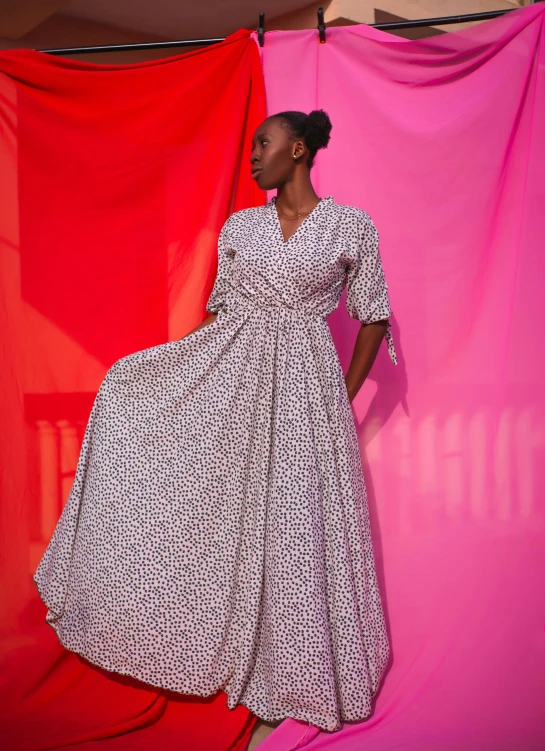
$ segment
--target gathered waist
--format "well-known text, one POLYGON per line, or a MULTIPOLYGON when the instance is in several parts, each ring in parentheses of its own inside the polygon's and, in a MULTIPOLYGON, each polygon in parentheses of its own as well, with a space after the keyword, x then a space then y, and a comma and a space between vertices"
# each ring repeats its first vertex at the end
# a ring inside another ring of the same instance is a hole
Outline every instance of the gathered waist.
MULTIPOLYGON (((246 312, 259 312, 257 311, 269 312, 278 314, 282 318, 288 317, 293 318, 308 318, 322 321, 329 332, 329 327, 326 322, 327 314, 301 308, 296 308, 280 303, 260 303, 247 300, 239 300, 229 305, 229 310, 220 312, 227 315, 230 311, 236 313, 237 311, 246 312)), ((391 330, 391 322, 388 320, 388 325, 385 333, 385 337, 389 354, 391 359, 394 364, 398 364, 397 356, 391 330)))
POLYGON ((289 315, 314 318, 318 318, 325 322, 328 314, 301 308, 292 307, 281 303, 261 303, 250 301, 238 301, 234 304, 231 304, 227 313, 240 311, 253 312, 261 311, 275 313, 282 315, 289 315))

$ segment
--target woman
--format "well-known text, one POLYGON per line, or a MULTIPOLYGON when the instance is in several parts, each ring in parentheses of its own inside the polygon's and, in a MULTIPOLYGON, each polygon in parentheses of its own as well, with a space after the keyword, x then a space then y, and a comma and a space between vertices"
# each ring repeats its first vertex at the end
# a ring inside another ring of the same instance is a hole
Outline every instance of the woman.
POLYGON ((34 578, 48 611, 47 618, 63 645, 102 667, 180 693, 205 696, 225 690, 230 709, 242 702, 269 727, 289 716, 333 732, 344 722, 366 719, 390 654, 375 571, 365 485, 351 404, 369 370, 386 332, 391 359, 396 360, 388 319, 391 312, 374 223, 364 210, 316 196, 308 176, 317 150, 327 145, 332 124, 324 111, 280 113, 265 120, 255 132, 251 154, 252 174, 261 188, 279 191, 268 204, 235 212, 226 221, 219 236, 217 276, 206 307, 211 316, 184 338, 121 357, 108 371, 98 392, 87 425, 71 494, 34 578), (362 323, 345 381, 326 320, 347 284, 347 312, 362 323))

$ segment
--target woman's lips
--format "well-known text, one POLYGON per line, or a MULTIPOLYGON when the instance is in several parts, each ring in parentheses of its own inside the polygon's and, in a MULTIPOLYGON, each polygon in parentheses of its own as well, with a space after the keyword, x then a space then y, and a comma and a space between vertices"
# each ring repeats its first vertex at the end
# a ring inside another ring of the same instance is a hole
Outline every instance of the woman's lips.
POLYGON ((252 178, 258 177, 256 176, 261 173, 262 169, 260 168, 255 168, 257 169, 252 169, 251 174, 252 178))

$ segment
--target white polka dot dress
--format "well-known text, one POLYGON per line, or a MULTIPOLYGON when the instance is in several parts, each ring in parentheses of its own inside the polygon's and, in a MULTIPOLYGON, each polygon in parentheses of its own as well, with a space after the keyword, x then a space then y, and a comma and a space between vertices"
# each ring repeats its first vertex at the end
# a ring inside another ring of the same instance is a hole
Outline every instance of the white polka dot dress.
MULTIPOLYGON (((33 579, 48 609, 46 618, 64 646, 99 666, 180 693, 205 696, 225 690, 230 709, 241 703, 265 721, 292 717, 334 732, 342 722, 366 719, 390 653, 376 574, 365 485, 354 421, 338 356, 325 318, 336 308, 346 284, 348 314, 366 323, 390 317, 391 311, 375 225, 365 210, 336 203, 330 195, 322 199, 285 243, 273 197, 267 205, 234 212, 222 227, 218 245, 218 274, 206 308, 218 319, 180 340, 158 345, 121 358, 107 371, 91 410, 69 498, 33 579)), ((396 363, 394 345, 388 328, 388 350, 396 363)))

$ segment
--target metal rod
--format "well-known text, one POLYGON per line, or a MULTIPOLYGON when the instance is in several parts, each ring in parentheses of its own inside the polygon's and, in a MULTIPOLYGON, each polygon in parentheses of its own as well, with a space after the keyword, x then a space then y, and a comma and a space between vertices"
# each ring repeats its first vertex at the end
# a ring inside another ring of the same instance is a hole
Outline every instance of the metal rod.
POLYGON ((326 39, 325 34, 326 30, 326 26, 324 20, 324 12, 323 7, 320 7, 317 12, 318 20, 318 26, 317 26, 319 34, 319 39, 320 43, 325 43, 326 39))
POLYGON ((264 12, 260 12, 257 32, 259 45, 262 47, 264 46, 264 39, 265 31, 264 24, 265 14, 264 12))
POLYGON ((139 50, 194 46, 205 46, 210 45, 224 41, 225 38, 213 38, 209 39, 199 39, 179 41, 172 41, 107 45, 52 49, 43 49, 35 50, 54 55, 93 53, 126 51, 139 50))
MULTIPOLYGON (((106 45, 82 47, 47 49, 35 50, 53 55, 78 54, 87 54, 105 52, 127 51, 195 46, 206 46, 222 42, 226 38, 212 38, 210 39, 197 39, 172 41, 106 45)), ((512 8, 478 13, 443 17, 374 24, 368 24, 370 27, 387 31, 391 30, 453 24, 463 22, 473 22, 491 19, 519 9, 521 8, 512 8)), ((260 23, 264 15, 260 14, 260 23)))

